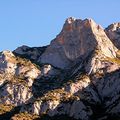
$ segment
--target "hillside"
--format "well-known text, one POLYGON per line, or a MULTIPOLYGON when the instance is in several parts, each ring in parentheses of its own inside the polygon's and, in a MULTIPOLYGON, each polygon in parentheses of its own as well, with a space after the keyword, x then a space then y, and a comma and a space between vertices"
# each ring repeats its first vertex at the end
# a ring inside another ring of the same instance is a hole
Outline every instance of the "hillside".
POLYGON ((60 33, 51 41, 50 45, 41 47, 29 47, 24 45, 20 47, 13 51, 2 51, 0 54, 0 120, 66 120, 120 120, 120 43, 120 23, 114 23, 110 25, 105 29, 96 23, 92 19, 88 19, 82 20, 71 17, 66 20, 60 33))

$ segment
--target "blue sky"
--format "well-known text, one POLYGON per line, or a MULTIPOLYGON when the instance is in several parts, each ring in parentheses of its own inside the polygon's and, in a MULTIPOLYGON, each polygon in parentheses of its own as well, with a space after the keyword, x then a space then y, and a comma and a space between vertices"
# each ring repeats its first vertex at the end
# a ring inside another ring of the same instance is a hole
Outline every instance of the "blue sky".
POLYGON ((55 38, 56 35, 60 32, 66 18, 73 16, 77 18, 85 19, 86 18, 90 18, 94 19, 97 23, 102 25, 104 27, 114 22, 119 22, 120 20, 120 13, 119 15, 120 9, 120 0, 0 0, 0 51, 8 49, 13 50, 17 47, 22 45, 35 46, 41 46, 49 44, 51 40, 55 38))

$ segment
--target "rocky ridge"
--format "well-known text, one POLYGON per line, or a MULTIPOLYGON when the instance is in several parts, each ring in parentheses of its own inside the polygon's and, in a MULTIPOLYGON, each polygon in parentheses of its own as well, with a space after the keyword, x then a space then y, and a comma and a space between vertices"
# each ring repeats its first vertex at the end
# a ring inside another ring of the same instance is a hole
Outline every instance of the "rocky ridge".
POLYGON ((105 31, 107 35, 113 43, 119 50, 120 48, 120 43, 119 45, 120 41, 120 23, 114 23, 110 25, 105 29, 105 31))
POLYGON ((66 20, 62 30, 50 44, 49 46, 41 47, 35 47, 31 48, 27 46, 22 46, 13 51, 4 51, 0 53, 0 106, 2 106, 0 109, 0 119, 13 119, 11 120, 20 119, 27 119, 25 120, 34 119, 54 119, 66 119, 71 120, 75 119, 84 120, 94 120, 119 119, 120 117, 119 112, 120 114, 120 86, 120 62, 119 39, 119 33, 120 23, 114 23, 104 30, 101 26, 97 24, 91 19, 87 19, 83 20, 71 17, 66 20))

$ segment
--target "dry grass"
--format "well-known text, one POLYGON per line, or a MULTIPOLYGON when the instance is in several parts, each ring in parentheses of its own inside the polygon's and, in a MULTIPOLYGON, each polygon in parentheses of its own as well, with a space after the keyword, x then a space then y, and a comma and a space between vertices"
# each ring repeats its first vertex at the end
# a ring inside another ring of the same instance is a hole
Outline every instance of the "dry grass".
POLYGON ((108 57, 107 56, 106 61, 120 65, 120 59, 118 58, 112 58, 108 57))
POLYGON ((117 57, 120 58, 120 51, 119 49, 116 53, 117 57))
POLYGON ((26 80, 24 79, 26 78, 22 78, 19 76, 14 75, 11 79, 10 83, 18 85, 20 84, 25 86, 28 87, 28 84, 26 80))
POLYGON ((40 98, 43 102, 50 101, 55 101, 53 100, 63 102, 74 100, 77 100, 78 99, 77 96, 75 96, 71 94, 68 92, 67 92, 62 89, 56 89, 51 91, 50 91, 47 93, 46 93, 44 97, 40 98))
POLYGON ((32 65, 31 61, 25 58, 16 57, 16 61, 19 66, 23 65, 24 66, 31 66, 32 65))
POLYGON ((11 105, 0 104, 0 115, 10 111, 15 107, 12 105, 11 105))
POLYGON ((30 114, 26 112, 22 113, 17 114, 10 119, 13 120, 33 120, 39 118, 39 116, 32 114, 30 114))

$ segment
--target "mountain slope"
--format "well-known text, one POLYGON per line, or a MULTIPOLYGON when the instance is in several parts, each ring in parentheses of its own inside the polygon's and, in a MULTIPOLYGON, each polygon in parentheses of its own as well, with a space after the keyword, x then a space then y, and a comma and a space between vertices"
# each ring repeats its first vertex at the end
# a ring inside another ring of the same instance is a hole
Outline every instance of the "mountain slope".
MULTIPOLYGON (((87 19, 83 20, 70 17, 66 20, 62 30, 58 36, 51 42, 49 46, 41 47, 35 47, 31 48, 27 46, 22 46, 18 48, 12 52, 6 51, 1 52, 0 57, 0 119, 13 119, 11 120, 22 119, 30 120, 33 119, 51 119, 55 120, 59 119, 66 119, 71 120, 75 119, 84 120, 92 120, 119 119, 120 117, 119 112, 120 114, 120 86, 120 56, 119 45, 117 45, 120 41, 110 36, 117 35, 111 32, 113 28, 109 27, 104 30, 101 26, 96 24, 92 19, 87 19)), ((116 23, 115 31, 119 29, 119 24, 116 23)))

